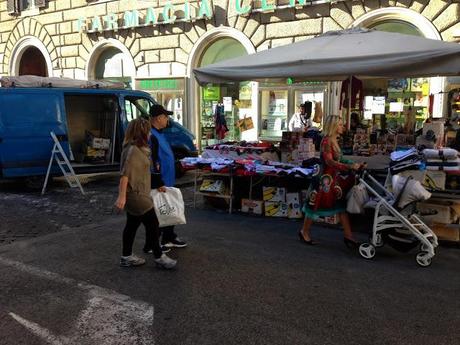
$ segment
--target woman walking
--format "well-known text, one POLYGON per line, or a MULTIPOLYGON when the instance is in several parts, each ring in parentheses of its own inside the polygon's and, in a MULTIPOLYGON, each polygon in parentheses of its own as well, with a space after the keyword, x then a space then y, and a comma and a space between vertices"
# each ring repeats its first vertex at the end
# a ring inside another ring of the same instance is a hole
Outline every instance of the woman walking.
POLYGON ((124 267, 139 266, 145 263, 145 259, 138 257, 132 253, 132 249, 136 233, 140 224, 143 223, 146 228, 147 241, 150 245, 152 249, 156 264, 160 267, 168 269, 172 268, 176 265, 176 261, 163 254, 159 242, 159 232, 158 221, 155 213, 152 199, 150 195, 151 187, 151 179, 150 170, 151 166, 150 151, 148 144, 150 132, 150 125, 149 121, 142 118, 138 118, 131 121, 126 131, 121 158, 121 175, 119 187, 119 193, 115 206, 120 210, 126 209, 127 219, 126 225, 123 232, 123 242, 122 255, 120 259, 120 265, 124 267))
POLYGON ((346 202, 345 198, 347 191, 354 185, 354 176, 350 174, 346 177, 340 174, 360 169, 361 165, 348 160, 343 159, 337 139, 343 132, 343 124, 339 116, 333 115, 329 115, 325 121, 323 131, 323 138, 321 144, 320 155, 322 163, 322 168, 318 178, 313 181, 309 191, 308 197, 303 209, 305 216, 303 227, 298 233, 300 241, 305 244, 312 245, 316 243, 312 241, 310 230, 313 220, 321 216, 331 216, 337 214, 343 227, 344 237, 344 243, 350 248, 356 248, 359 244, 354 240, 348 215, 346 212, 346 202))

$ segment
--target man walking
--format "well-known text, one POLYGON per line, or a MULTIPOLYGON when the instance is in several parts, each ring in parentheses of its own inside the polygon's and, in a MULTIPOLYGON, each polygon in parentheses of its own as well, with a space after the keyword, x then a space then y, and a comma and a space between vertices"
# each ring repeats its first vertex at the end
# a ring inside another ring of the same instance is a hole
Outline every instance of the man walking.
MULTIPOLYGON (((158 104, 151 105, 149 113, 150 117, 151 130, 150 145, 152 153, 152 160, 153 164, 152 175, 152 190, 162 186, 173 187, 175 183, 175 161, 174 154, 170 145, 161 131, 168 126, 169 116, 174 113, 167 110, 162 106, 158 104), (154 185, 154 180, 156 184, 160 183, 160 186, 154 185), (160 178, 158 180, 158 174, 160 178)), ((167 252, 172 248, 182 248, 187 246, 187 243, 181 240, 174 231, 174 226, 162 227, 162 238, 161 243, 163 252, 167 252)), ((146 254, 153 250, 146 245, 143 249, 146 254)))

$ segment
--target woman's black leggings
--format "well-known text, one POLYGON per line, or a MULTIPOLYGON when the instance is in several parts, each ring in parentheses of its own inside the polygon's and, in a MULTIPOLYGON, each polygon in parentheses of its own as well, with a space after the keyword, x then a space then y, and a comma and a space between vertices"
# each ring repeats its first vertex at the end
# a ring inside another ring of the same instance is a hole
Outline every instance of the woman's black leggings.
POLYGON ((153 251, 154 257, 157 258, 161 257, 162 251, 159 242, 160 231, 157 217, 153 208, 141 216, 135 216, 127 212, 127 222, 123 232, 123 243, 122 256, 128 256, 132 254, 132 249, 137 230, 140 224, 144 224, 146 231, 146 242, 153 251))

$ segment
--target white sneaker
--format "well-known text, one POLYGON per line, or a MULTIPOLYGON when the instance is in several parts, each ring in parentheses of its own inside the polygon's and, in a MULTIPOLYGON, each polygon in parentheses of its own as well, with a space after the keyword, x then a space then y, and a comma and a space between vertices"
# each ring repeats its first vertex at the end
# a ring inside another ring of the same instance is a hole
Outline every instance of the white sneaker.
POLYGON ((161 268, 167 269, 171 269, 175 267, 177 263, 177 261, 172 259, 165 254, 161 254, 163 255, 159 258, 154 260, 157 266, 161 268))
POLYGON ((124 267, 128 267, 139 266, 145 264, 145 259, 138 257, 134 255, 129 255, 131 256, 121 256, 120 259, 120 266, 124 267))

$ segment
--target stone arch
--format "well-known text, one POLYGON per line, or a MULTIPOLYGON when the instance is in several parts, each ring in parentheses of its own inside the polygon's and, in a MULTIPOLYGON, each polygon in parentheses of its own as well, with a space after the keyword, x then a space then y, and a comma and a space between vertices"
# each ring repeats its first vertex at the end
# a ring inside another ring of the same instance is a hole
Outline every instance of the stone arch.
MULTIPOLYGON (((414 10, 400 7, 387 7, 373 10, 357 18, 351 25, 351 27, 355 27, 359 26, 364 27, 368 27, 381 22, 396 20, 408 23, 417 29, 423 37, 436 40, 442 40, 441 35, 433 23, 422 14, 414 10)), ((433 108, 435 117, 441 117, 443 113, 444 96, 442 92, 445 88, 445 77, 432 77, 430 84, 430 93, 435 95, 433 108)))
POLYGON ((399 7, 389 7, 373 10, 361 16, 354 21, 351 26, 353 27, 360 26, 366 27, 376 22, 390 20, 399 20, 407 22, 418 28, 424 37, 437 40, 441 40, 441 36, 436 28, 431 21, 418 12, 410 9, 399 7))
POLYGON ((28 17, 18 22, 14 27, 8 37, 3 58, 4 73, 7 73, 13 75, 17 74, 20 58, 24 52, 28 47, 33 46, 39 49, 45 58, 49 76, 53 76, 53 66, 56 66, 58 58, 56 47, 50 35, 44 26, 35 19, 30 17, 28 17))
MULTIPOLYGON (((197 67, 201 57, 208 46, 220 38, 231 38, 239 42, 246 50, 249 55, 257 52, 251 40, 242 32, 232 27, 222 27, 214 28, 201 35, 193 44, 193 46, 189 54, 187 65, 188 88, 189 92, 188 95, 189 101, 187 105, 188 114, 199 114, 199 105, 197 101, 198 95, 198 84, 193 76, 193 68, 197 67)), ((199 133, 199 122, 196 116, 189 116, 188 121, 188 128, 191 128, 193 133, 199 133)), ((257 83, 254 83, 253 88, 253 99, 254 107, 257 107, 257 83)))
POLYGON ((128 69, 126 72, 126 75, 132 78, 136 78, 136 67, 131 53, 126 46, 119 41, 115 39, 109 38, 100 41, 92 47, 88 54, 85 73, 88 79, 94 78, 94 75, 96 64, 102 52, 108 48, 115 48, 121 51, 127 58, 126 60, 128 69))

